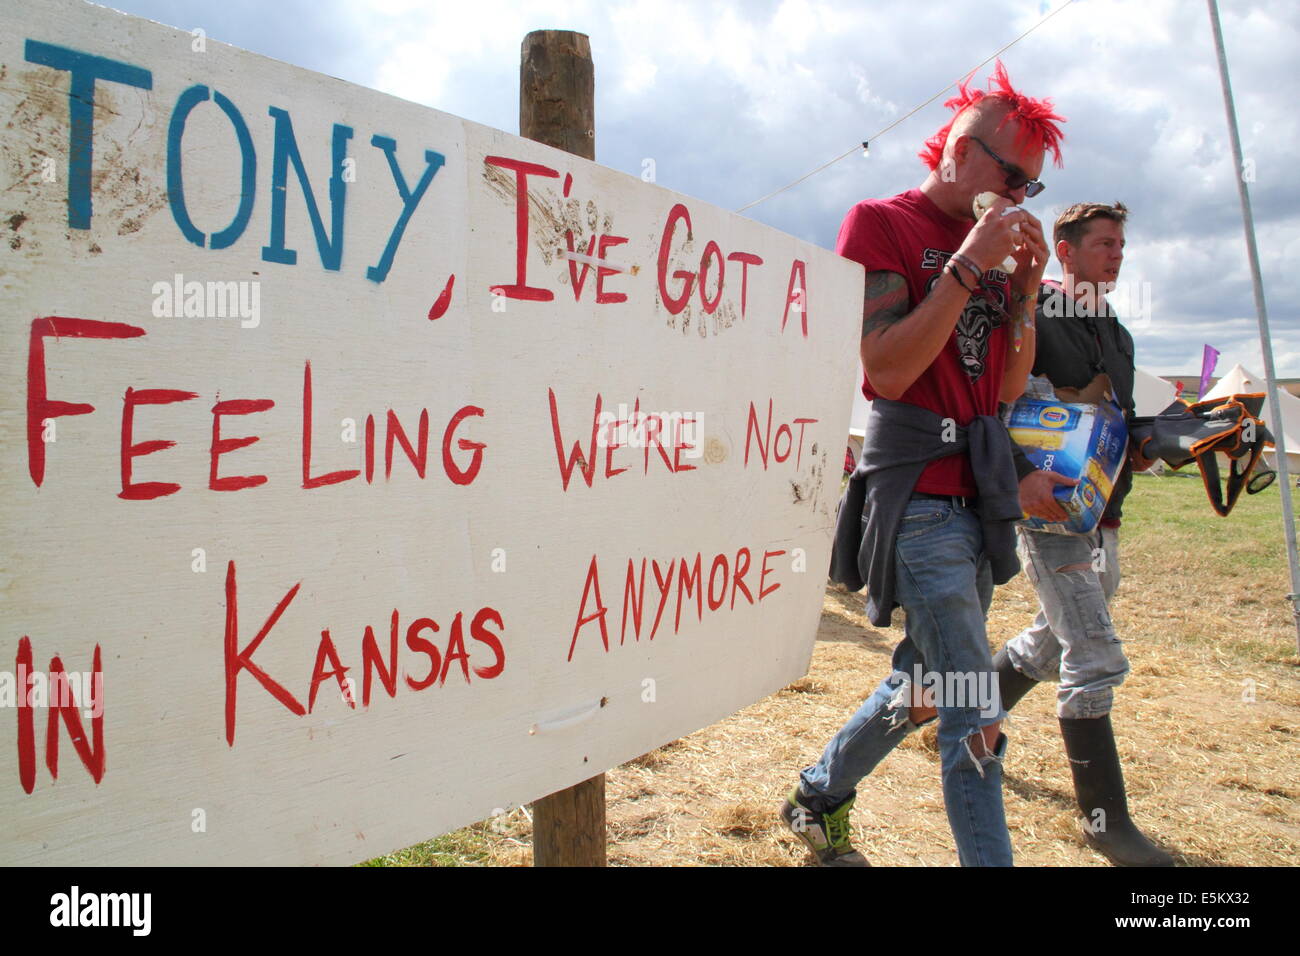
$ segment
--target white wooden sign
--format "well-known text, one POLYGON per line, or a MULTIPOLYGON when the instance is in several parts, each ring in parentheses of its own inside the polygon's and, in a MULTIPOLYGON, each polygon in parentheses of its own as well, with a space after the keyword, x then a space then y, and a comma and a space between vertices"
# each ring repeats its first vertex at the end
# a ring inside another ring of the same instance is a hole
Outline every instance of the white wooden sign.
POLYGON ((0 354, 0 598, 0 863, 346 863, 388 852, 566 787, 724 717, 805 673, 820 612, 857 349, 862 269, 827 252, 703 203, 520 138, 192 35, 79 2, 0 0, 2 331, 0 354))

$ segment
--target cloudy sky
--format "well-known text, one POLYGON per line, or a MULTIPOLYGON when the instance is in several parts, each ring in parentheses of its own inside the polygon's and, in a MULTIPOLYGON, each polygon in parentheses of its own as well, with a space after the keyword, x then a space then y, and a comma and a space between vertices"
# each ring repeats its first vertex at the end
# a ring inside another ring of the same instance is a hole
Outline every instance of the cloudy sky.
MULTIPOLYGON (((745 214, 831 249, 845 211, 861 198, 894 194, 922 182, 925 171, 915 155, 922 141, 949 118, 939 99, 876 140, 874 136, 1065 2, 1022 0, 929 4, 908 0, 544 0, 111 0, 109 6, 188 30, 201 26, 209 37, 516 133, 519 42, 532 29, 574 29, 590 35, 596 71, 597 161, 637 176, 652 158, 659 184, 734 210, 788 183, 867 138, 872 140, 869 159, 858 152, 745 214)), ((1077 0, 1002 55, 1013 79, 1025 93, 1051 97, 1067 122, 1064 167, 1043 170, 1048 189, 1027 205, 1047 225, 1070 202, 1122 200, 1131 210, 1122 288, 1112 300, 1136 337, 1139 364, 1157 373, 1199 374, 1203 343, 1221 350, 1220 374, 1236 362, 1263 371, 1233 163, 1206 4, 1195 0, 1077 0)), ((1300 8, 1293 0, 1219 0, 1256 225, 1278 375, 1300 377, 1300 178, 1295 174, 1300 8)))

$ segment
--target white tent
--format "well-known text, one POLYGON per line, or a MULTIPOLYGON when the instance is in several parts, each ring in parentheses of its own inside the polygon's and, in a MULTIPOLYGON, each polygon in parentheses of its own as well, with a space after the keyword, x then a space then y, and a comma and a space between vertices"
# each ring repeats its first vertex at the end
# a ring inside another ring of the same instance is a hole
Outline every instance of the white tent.
POLYGON ((1177 396, 1177 391, 1172 384, 1155 375, 1137 366, 1135 369, 1134 392, 1135 413, 1139 416, 1154 416, 1168 407, 1177 396))
MULTIPOLYGON (((1288 452, 1287 463, 1293 476, 1300 473, 1300 399, 1279 388, 1276 403, 1272 396, 1268 397, 1263 415, 1265 423, 1273 434, 1282 432, 1288 452)), ((1244 369, 1242 365, 1237 364, 1212 388, 1207 392, 1204 398, 1220 398, 1235 394, 1267 392, 1265 379, 1244 369)), ((1265 456, 1266 461, 1276 467, 1275 452, 1269 451, 1265 456)))

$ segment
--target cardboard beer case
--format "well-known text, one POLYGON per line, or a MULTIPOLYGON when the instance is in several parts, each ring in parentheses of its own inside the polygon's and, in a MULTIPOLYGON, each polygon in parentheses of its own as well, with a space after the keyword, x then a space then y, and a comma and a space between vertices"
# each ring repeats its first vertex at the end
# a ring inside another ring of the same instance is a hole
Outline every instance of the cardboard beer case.
POLYGON ((1065 523, 1051 523, 1038 518, 1026 518, 1020 525, 1032 530, 1073 534, 1091 533, 1097 527, 1124 463, 1127 446, 1127 428, 1123 411, 1112 401, 1090 404, 1064 402, 1055 396, 1027 395, 1006 410, 1004 418, 1012 438, 1036 467, 1078 480, 1076 487, 1058 486, 1053 492, 1070 516, 1065 523))

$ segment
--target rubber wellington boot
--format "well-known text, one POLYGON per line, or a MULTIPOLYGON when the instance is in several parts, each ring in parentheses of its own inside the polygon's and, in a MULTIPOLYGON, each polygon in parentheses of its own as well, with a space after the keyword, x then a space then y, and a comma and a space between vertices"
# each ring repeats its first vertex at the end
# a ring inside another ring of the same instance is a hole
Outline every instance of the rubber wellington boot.
POLYGON ((999 678, 999 685, 1002 707, 1008 711, 1030 690, 1039 682, 1025 675, 1014 667, 1004 647, 995 656, 993 660, 994 666, 999 678))
POLYGON ((1174 865, 1173 858, 1150 841, 1129 818, 1122 773, 1109 715, 1098 718, 1058 718, 1072 772, 1079 807, 1084 816, 1083 834, 1087 843, 1119 866, 1165 867, 1174 865))

